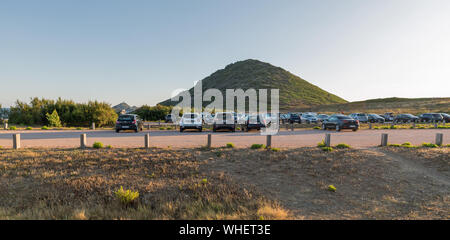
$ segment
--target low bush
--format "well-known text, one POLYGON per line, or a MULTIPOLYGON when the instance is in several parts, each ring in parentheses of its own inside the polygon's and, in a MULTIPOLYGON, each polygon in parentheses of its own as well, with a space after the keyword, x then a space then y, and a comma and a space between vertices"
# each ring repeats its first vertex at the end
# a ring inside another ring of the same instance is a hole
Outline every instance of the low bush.
POLYGON ((26 130, 32 130, 34 128, 30 127, 27 127, 26 130))
POLYGON ((104 147, 103 143, 99 142, 94 142, 93 147, 94 148, 99 149, 104 147))
POLYGON ((115 192, 115 195, 116 197, 120 202, 121 203, 125 205, 129 205, 135 202, 135 200, 139 197, 139 193, 138 191, 124 190, 122 186, 121 185, 120 189, 115 192))
POLYGON ((422 143, 422 147, 432 148, 436 148, 439 147, 437 144, 429 143, 422 143))
POLYGON ((342 149, 351 148, 351 146, 347 144, 343 143, 341 143, 335 146, 335 147, 339 149, 342 149))
POLYGON ((106 148, 111 149, 113 148, 112 145, 107 145, 106 148))
POLYGON ((322 128, 318 126, 316 126, 312 129, 319 130, 322 128))
POLYGON ((40 129, 44 130, 48 130, 49 128, 46 126, 44 126, 40 129))
POLYGON ((282 151, 278 148, 272 148, 270 149, 274 152, 279 152, 282 151))
POLYGON ((336 192, 337 189, 336 188, 334 185, 329 185, 328 188, 329 191, 336 192))
POLYGON ((326 147, 326 145, 323 139, 322 141, 317 144, 317 147, 322 148, 322 147, 326 147))
POLYGON ((392 125, 388 128, 393 129, 397 129, 398 127, 394 125, 392 125))
POLYGON ((77 127, 76 130, 82 130, 82 128, 81 127, 77 127))
POLYGON ((232 143, 227 143, 226 146, 228 148, 233 148, 236 146, 232 143))
POLYGON ((159 130, 165 130, 165 128, 164 127, 160 127, 159 130))
POLYGON ((334 150, 333 149, 332 147, 322 147, 321 149, 326 152, 330 152, 334 150))
POLYGON ((253 144, 251 147, 251 149, 261 149, 265 148, 265 145, 263 144, 253 144))
POLYGON ((13 130, 17 130, 17 127, 13 126, 12 126, 8 129, 13 130))

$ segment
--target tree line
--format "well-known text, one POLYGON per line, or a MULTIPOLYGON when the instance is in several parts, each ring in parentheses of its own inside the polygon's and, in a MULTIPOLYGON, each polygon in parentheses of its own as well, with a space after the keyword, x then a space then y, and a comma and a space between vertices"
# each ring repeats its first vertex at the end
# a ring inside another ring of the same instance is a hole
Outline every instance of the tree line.
POLYGON ((110 105, 104 102, 90 101, 87 103, 76 103, 71 100, 64 100, 59 97, 56 101, 42 98, 32 98, 29 104, 28 103, 17 100, 14 106, 11 107, 8 114, 8 122, 13 124, 34 125, 38 125, 47 126, 52 124, 49 116, 53 114, 53 119, 56 118, 55 113, 59 118, 62 126, 89 126, 93 121, 98 127, 106 126, 110 126, 114 125, 118 115, 110 105))

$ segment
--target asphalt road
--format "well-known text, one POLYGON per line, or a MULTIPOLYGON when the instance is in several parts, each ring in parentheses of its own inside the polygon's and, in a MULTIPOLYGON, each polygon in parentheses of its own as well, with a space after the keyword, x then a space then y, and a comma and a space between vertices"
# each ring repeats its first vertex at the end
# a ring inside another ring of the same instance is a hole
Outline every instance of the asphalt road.
MULTIPOLYGON (((106 145, 111 145, 114 147, 143 147, 144 143, 144 135, 149 132, 151 145, 157 147, 168 147, 179 148, 198 147, 206 145, 208 133, 212 133, 212 145, 215 147, 223 146, 229 142, 233 143, 238 147, 248 147, 256 143, 266 143, 266 137, 261 135, 256 131, 248 132, 218 132, 214 133, 210 132, 202 132, 188 131, 181 133, 177 131, 163 131, 155 130, 136 133, 132 132, 125 132, 115 133, 115 131, 102 130, 92 131, 81 130, 77 131, 64 130, 58 131, 42 131, 0 131, 0 146, 8 148, 12 147, 12 137, 13 133, 21 133, 21 147, 44 147, 67 148, 79 147, 80 143, 80 134, 87 133, 88 145, 92 145, 95 141, 99 141, 106 145)), ((444 144, 450 144, 450 129, 399 129, 397 130, 361 130, 354 132, 345 130, 341 132, 317 130, 303 130, 289 131, 283 130, 272 138, 272 147, 287 148, 310 146, 316 146, 324 137, 325 133, 331 133, 331 144, 346 143, 354 147, 365 148, 379 145, 381 141, 381 133, 389 133, 389 143, 399 143, 410 142, 416 145, 426 142, 434 143, 435 139, 436 133, 444 133, 444 144)))

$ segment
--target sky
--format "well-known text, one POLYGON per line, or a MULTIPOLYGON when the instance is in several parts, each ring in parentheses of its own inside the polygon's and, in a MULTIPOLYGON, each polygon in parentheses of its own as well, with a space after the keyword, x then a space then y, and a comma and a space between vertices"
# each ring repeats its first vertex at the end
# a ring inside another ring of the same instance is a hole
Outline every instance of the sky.
POLYGON ((31 97, 62 98, 82 102, 93 100, 105 101, 113 105, 124 101, 132 105, 153 105, 170 97, 173 90, 193 87, 193 83, 234 62, 249 59, 257 59, 281 67, 310 82, 349 101, 389 97, 450 97, 450 1, 446 0, 313 0, 309 1, 293 0, 190 0, 132 1, 104 0, 2 0, 0 6, 0 105, 11 106, 17 99, 28 102, 31 97))

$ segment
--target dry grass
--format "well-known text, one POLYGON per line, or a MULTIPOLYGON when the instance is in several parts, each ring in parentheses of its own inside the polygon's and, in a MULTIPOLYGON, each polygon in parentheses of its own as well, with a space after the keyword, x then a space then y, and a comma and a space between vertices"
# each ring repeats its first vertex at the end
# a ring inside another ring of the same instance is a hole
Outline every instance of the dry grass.
POLYGON ((337 149, 332 152, 325 152, 317 148, 282 149, 276 151, 222 148, 207 149, 102 149, 98 150, 58 149, 42 149, 4 150, 0 154, 0 219, 218 219, 450 219, 450 192, 447 177, 449 148, 431 149, 407 149, 391 148, 359 150, 355 149, 337 149), (122 205, 113 193, 121 187, 140 193, 135 205, 122 205), (430 178, 424 178, 424 173, 402 169, 402 160, 415 162, 410 169, 417 166, 438 171, 440 183, 430 178), (401 160, 384 155, 384 151, 401 156, 401 160), (327 189, 332 184, 338 189, 334 192, 327 189), (431 160, 435 164, 427 165, 431 160))
MULTIPOLYGON (((268 209, 268 206, 275 206, 273 201, 269 201, 249 187, 235 183, 226 175, 208 175, 199 168, 209 160, 204 158, 199 150, 182 150, 176 151, 160 149, 122 149, 82 150, 72 149, 60 150, 28 149, 18 151, 8 150, 0 152, 0 219, 7 219, 259 219, 259 209, 268 209), (138 204, 131 206, 124 206, 115 197, 114 192, 122 186, 139 192, 138 204), (209 179, 205 185, 200 182, 205 178, 209 179)), ((276 219, 277 215, 266 217, 276 219)), ((279 216, 284 218, 288 215, 283 214, 279 216)), ((282 210, 277 208, 274 212, 282 210)))

